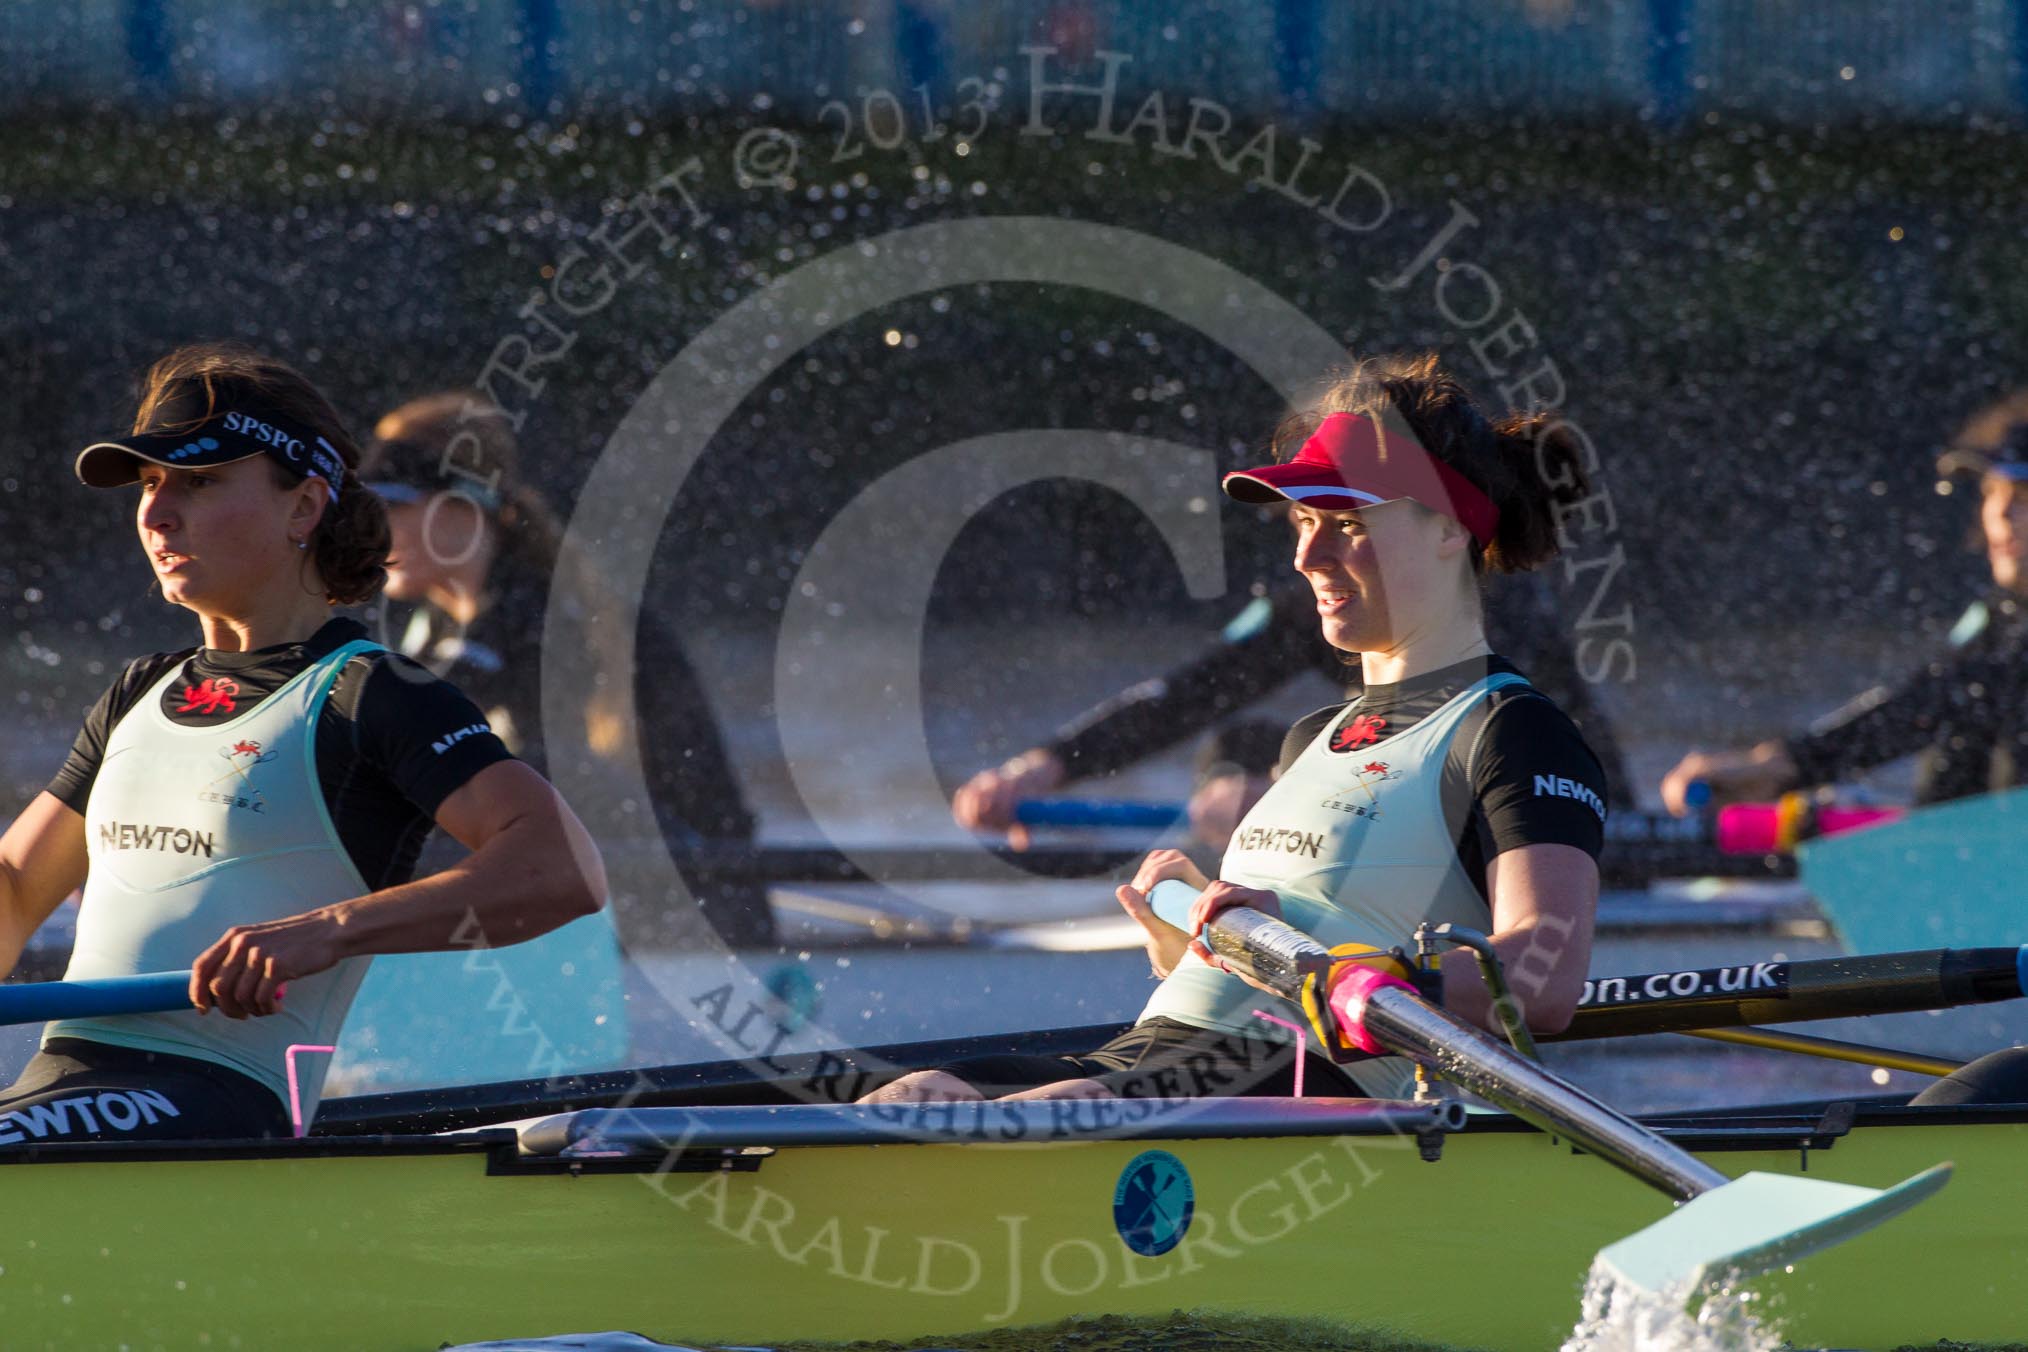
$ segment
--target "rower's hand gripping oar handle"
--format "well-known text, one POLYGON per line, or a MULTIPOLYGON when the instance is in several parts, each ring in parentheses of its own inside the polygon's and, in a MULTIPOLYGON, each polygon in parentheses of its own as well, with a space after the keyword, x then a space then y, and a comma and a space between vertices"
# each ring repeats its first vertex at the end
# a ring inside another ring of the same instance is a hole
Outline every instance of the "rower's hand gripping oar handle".
MULTIPOLYGON (((1333 1061, 1341 1063, 1391 1054, 1363 1033, 1358 1014, 1373 991, 1390 983, 1433 1003, 1441 1002, 1440 973, 1419 970, 1400 949, 1384 951, 1353 943, 1330 949, 1284 921, 1249 907, 1234 907, 1219 913, 1197 938, 1232 970, 1251 977, 1303 1009, 1320 1046, 1333 1061)), ((1149 904, 1159 918, 1189 934, 1191 930, 1191 912, 1200 891, 1179 880, 1164 880, 1150 889, 1149 904)))
POLYGON ((191 1008, 189 993, 192 972, 185 970, 86 980, 67 980, 0 986, 0 1026, 59 1019, 184 1010, 191 1008))

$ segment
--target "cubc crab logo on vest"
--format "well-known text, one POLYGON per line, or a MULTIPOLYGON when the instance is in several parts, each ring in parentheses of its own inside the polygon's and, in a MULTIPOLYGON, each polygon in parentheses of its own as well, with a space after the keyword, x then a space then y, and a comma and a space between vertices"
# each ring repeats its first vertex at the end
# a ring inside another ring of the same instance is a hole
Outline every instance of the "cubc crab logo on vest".
POLYGON ((1402 778, 1403 772, 1393 769, 1386 761, 1372 761, 1361 767, 1350 784, 1327 797, 1322 803, 1325 808, 1350 814, 1356 817, 1371 820, 1377 819, 1380 815, 1379 795, 1376 791, 1378 785, 1402 778))
POLYGON ((189 713, 207 717, 237 712, 236 698, 241 689, 237 682, 228 678, 207 678, 188 684, 183 693, 183 701, 177 708, 177 713, 189 713))
POLYGON ((278 753, 251 739, 240 739, 219 748, 218 753, 227 763, 227 770, 196 795, 200 801, 215 803, 234 809, 264 813, 266 806, 265 796, 250 778, 251 769, 274 759, 278 753))

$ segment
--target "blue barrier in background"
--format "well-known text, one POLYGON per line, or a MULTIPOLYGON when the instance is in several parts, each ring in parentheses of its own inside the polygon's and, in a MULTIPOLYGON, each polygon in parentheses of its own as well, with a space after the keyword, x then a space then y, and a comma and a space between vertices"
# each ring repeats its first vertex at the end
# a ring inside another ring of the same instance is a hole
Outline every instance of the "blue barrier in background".
POLYGON ((87 0, 75 6, 8 6, 0 12, 1 114, 100 102, 128 110, 224 111, 278 106, 319 113, 427 118, 615 112, 776 110, 813 119, 827 100, 882 87, 909 98, 920 85, 946 106, 966 76, 1018 87, 1025 79, 1023 44, 1052 45, 1064 70, 1096 69, 1099 49, 1128 53, 1122 88, 1198 96, 1296 124, 1318 115, 1380 121, 1516 113, 1582 119, 1641 117, 1669 127, 1715 110, 1782 121, 2019 119, 2028 109, 2028 0, 1252 0, 1182 6, 1142 0, 1063 0, 1004 6, 945 0, 771 0, 642 0, 626 6, 530 0, 305 5, 285 0, 87 0))

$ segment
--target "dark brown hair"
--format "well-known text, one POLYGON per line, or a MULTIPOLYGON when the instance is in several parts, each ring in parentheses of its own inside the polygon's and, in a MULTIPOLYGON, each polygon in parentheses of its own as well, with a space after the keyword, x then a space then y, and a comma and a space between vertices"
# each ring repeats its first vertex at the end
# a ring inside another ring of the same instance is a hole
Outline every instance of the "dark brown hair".
POLYGON ((2015 390, 1983 406, 1968 418, 1957 434, 1954 444, 1991 451, 2000 451, 2019 438, 2028 426, 2028 388, 2015 390))
POLYGON ((1557 508, 1579 502, 1590 493, 1586 466, 1596 455, 1581 433, 1554 411, 1510 412, 1493 422, 1479 410, 1460 381, 1441 366, 1435 353, 1369 358, 1336 378, 1308 406, 1286 418, 1273 437, 1276 460, 1291 459, 1327 416, 1334 413, 1372 414, 1389 404, 1406 419, 1427 451, 1485 493, 1499 511, 1494 539, 1482 549, 1474 542, 1471 555, 1474 571, 1520 572, 1543 564, 1559 551, 1557 508))
MULTIPOLYGON (((487 604, 518 612, 517 623, 540 624, 547 617, 554 578, 563 579, 561 619, 594 651, 602 672, 620 671, 621 642, 609 620, 623 609, 593 563, 569 545, 558 519, 538 491, 521 479, 518 441, 510 418, 482 392, 457 388, 415 398, 380 418, 359 472, 367 482, 394 482, 426 492, 459 492, 487 513, 498 529, 501 542, 486 579, 487 604)), ((606 680, 584 699, 587 744, 598 754, 612 754, 628 731, 620 717, 621 682, 606 680)))
POLYGON ((428 492, 461 491, 489 512, 501 532, 501 559, 508 567, 547 579, 560 558, 562 527, 539 493, 525 483, 520 474, 518 441, 507 415, 482 394, 471 390, 449 390, 416 398, 383 415, 365 449, 358 475, 367 482, 392 481, 428 492))
MULTIPOLYGON (((384 582, 391 537, 383 504, 358 480, 359 447, 329 401, 306 377, 282 361, 234 343, 207 343, 184 346, 157 361, 147 372, 132 432, 180 431, 214 417, 221 406, 242 401, 264 406, 331 444, 347 467, 309 540, 327 599, 337 605, 359 604, 376 596, 384 582), (200 409, 193 419, 171 420, 167 410, 200 409)), ((271 462, 278 486, 292 486, 302 480, 280 464, 271 462)))
POLYGON ((2028 388, 2015 390, 1979 408, 1963 424, 1939 462, 1939 473, 1945 476, 1971 468, 1980 472, 1996 461, 2028 461, 2028 388))

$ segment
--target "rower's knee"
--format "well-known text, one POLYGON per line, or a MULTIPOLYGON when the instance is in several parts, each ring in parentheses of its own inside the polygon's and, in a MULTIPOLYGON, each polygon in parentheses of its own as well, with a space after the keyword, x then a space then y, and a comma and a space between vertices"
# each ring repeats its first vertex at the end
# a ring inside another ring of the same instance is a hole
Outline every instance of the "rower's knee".
POLYGON ((1987 1054, 1963 1066, 1925 1089, 1911 1100, 1912 1106, 1948 1105, 2015 1104, 2028 1102, 2028 1048, 2016 1047, 1987 1054))
POLYGON ((1100 1081, 1089 1079, 1074 1079, 1049 1084, 1005 1096, 1002 1101, 1033 1101, 1107 1099, 1116 1097, 1113 1091, 1100 1081))
POLYGON ((961 1078, 941 1070, 929 1070, 908 1073, 861 1097, 857 1102, 866 1104, 946 1101, 978 1101, 984 1097, 975 1087, 961 1078))

